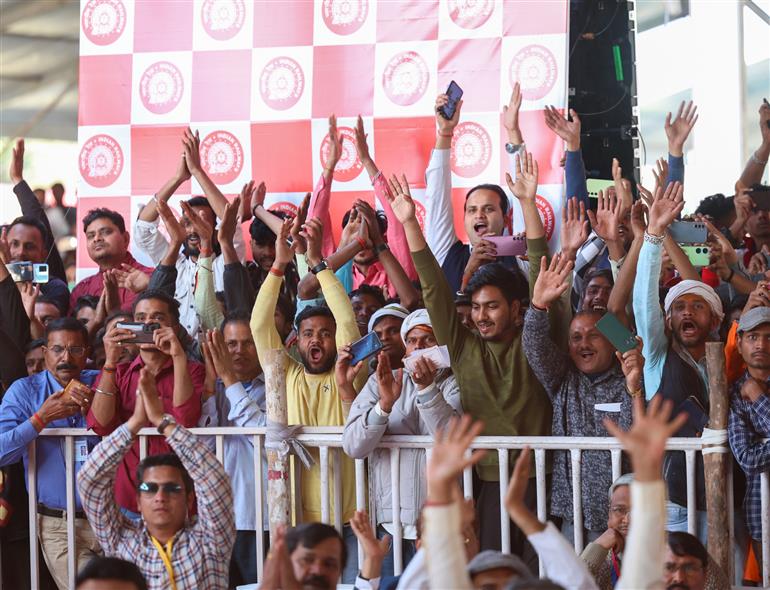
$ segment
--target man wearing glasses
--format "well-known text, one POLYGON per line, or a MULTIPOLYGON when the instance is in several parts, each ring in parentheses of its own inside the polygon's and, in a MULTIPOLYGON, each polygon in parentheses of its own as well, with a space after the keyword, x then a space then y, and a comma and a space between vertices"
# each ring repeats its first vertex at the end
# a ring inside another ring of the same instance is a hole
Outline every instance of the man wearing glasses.
MULTIPOLYGON (((7 391, 0 406, 0 466, 10 465, 23 458, 26 473, 28 465, 27 445, 37 438, 42 428, 85 428, 84 415, 89 409, 93 394, 84 388, 64 392, 65 388, 74 378, 90 388, 98 372, 84 369, 89 353, 87 330, 79 321, 73 318, 64 318, 50 322, 46 330, 46 339, 44 347, 45 371, 15 381, 7 391)), ((65 445, 63 438, 41 437, 36 445, 38 532, 46 563, 60 590, 67 588, 67 546, 65 445)), ((101 550, 84 514, 80 498, 75 494, 76 561, 79 567, 101 550)), ((79 471, 90 450, 97 441, 94 437, 75 439, 75 472, 79 471)))
POLYGON ((150 590, 224 590, 227 586, 231 552, 235 536, 233 497, 230 481, 222 466, 207 446, 166 413, 153 374, 145 367, 140 370, 133 415, 95 448, 78 476, 78 484, 84 508, 106 555, 133 561, 140 568, 150 590), (148 422, 157 428, 174 453, 148 456, 137 465, 135 498, 142 517, 140 521, 129 519, 118 509, 113 492, 117 473, 124 457, 133 447, 137 434, 148 422), (189 516, 197 498, 197 517, 189 516))

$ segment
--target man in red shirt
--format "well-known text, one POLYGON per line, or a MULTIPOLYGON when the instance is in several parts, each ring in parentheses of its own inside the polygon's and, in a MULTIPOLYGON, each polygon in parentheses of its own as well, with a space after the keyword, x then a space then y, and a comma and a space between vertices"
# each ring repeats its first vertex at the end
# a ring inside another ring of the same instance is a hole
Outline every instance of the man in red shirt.
MULTIPOLYGON (((95 399, 87 417, 87 425, 102 437, 109 434, 132 415, 135 404, 140 372, 146 366, 154 376, 158 393, 166 413, 170 414, 178 424, 187 427, 197 426, 201 411, 201 397, 205 376, 204 364, 188 360, 184 349, 178 337, 179 325, 179 311, 177 302, 161 291, 147 290, 138 295, 134 303, 133 316, 135 322, 160 325, 152 332, 153 344, 139 344, 139 355, 131 362, 118 363, 123 347, 121 343, 136 338, 131 330, 113 327, 104 337, 106 359, 97 383, 95 399)), ((135 468, 140 461, 138 440, 126 455, 118 470, 115 489, 115 499, 120 506, 137 517, 135 468)), ((172 452, 163 437, 151 437, 148 442, 148 455, 172 452)))
MULTIPOLYGON (((103 277, 104 272, 111 269, 117 269, 127 271, 138 269, 148 276, 152 274, 153 269, 145 266, 136 261, 128 250, 131 235, 126 230, 124 219, 119 213, 105 208, 98 208, 89 211, 83 219, 83 227, 86 238, 86 244, 89 257, 98 265, 99 269, 98 273, 80 281, 73 290, 70 297, 70 308, 74 308, 79 297, 86 295, 100 296, 104 288, 103 277)), ((134 291, 118 286, 121 309, 130 309, 137 295, 134 291)))

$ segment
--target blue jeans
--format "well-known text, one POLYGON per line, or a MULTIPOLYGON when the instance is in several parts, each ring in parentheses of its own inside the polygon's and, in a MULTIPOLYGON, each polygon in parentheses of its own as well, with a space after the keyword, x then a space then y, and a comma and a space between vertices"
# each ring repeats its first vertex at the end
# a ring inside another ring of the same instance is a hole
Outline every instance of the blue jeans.
MULTIPOLYGON (((666 501, 667 519, 665 530, 672 532, 688 532, 688 520, 687 516, 688 512, 687 508, 670 501, 666 501)), ((696 535, 704 546, 707 544, 707 511, 698 510, 696 516, 696 535)))
MULTIPOLYGON (((417 550, 415 540, 402 539, 401 556, 402 554, 402 572, 405 570, 408 564, 414 556, 417 550)), ((383 561, 381 569, 381 577, 388 577, 394 575, 394 542, 391 540, 391 546, 383 561)), ((391 535, 382 525, 378 525, 376 530, 377 538, 381 539, 386 535, 391 535)))
POLYGON ((358 544, 357 539, 350 525, 346 524, 343 528, 342 536, 347 550, 347 561, 342 574, 342 583, 353 585, 358 574, 359 569, 358 558, 358 544))
MULTIPOLYGON (((565 538, 569 541, 569 543, 574 545, 574 523, 570 520, 565 519, 562 521, 561 532, 565 538)), ((593 531, 583 528, 583 543, 584 547, 590 543, 595 541, 604 531, 593 531)))

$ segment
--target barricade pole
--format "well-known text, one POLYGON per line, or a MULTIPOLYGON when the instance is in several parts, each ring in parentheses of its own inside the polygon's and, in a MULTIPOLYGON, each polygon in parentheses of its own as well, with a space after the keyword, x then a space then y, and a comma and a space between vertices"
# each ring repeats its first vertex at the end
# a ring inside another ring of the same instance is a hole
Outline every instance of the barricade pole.
POLYGON ((687 519, 688 533, 697 537, 697 505, 696 496, 695 473, 695 451, 685 450, 686 462, 687 498, 687 519))
MULTIPOLYGON (((289 487, 290 483, 289 458, 280 454, 277 449, 266 449, 267 453, 268 473, 268 484, 267 489, 268 497, 269 525, 271 537, 279 525, 290 526, 290 496, 289 487)), ((288 424, 286 393, 286 351, 282 348, 266 351, 263 366, 265 376, 267 415, 268 420, 283 426, 288 424)), ((297 502, 302 503, 298 497, 297 502)))
POLYGON ((501 552, 508 554, 511 552, 510 541, 510 518, 506 509, 505 502, 509 480, 509 449, 498 449, 499 473, 500 514, 501 534, 501 552))
POLYGON ((75 588, 75 579, 77 571, 77 565, 76 558, 77 554, 75 528, 75 515, 76 509, 74 483, 74 437, 65 437, 65 444, 66 502, 66 522, 68 542, 67 566, 68 584, 70 588, 75 588))
MULTIPOLYGON (((400 498, 400 449, 393 447, 390 451, 390 460, 392 520, 394 528, 392 543, 394 574, 399 576, 402 572, 403 567, 402 558, 402 532, 400 498)), ((418 485, 416 481, 412 485, 418 485)))
POLYGON ((573 510, 573 537, 575 550, 578 555, 583 551, 583 529, 582 506, 582 471, 581 462, 582 458, 580 449, 570 449, 572 476, 573 510))
POLYGON ((263 508, 263 487, 266 483, 263 481, 262 466, 262 437, 254 434, 253 439, 254 454, 253 459, 253 465, 255 481, 255 509, 256 513, 255 518, 256 552, 257 574, 257 581, 260 583, 263 577, 264 555, 264 546, 263 523, 264 519, 263 508))
POLYGON ((27 447, 28 455, 28 494, 29 502, 28 506, 29 526, 30 558, 30 578, 32 590, 39 590, 38 536, 37 501, 37 479, 36 456, 36 441, 32 440, 27 447))

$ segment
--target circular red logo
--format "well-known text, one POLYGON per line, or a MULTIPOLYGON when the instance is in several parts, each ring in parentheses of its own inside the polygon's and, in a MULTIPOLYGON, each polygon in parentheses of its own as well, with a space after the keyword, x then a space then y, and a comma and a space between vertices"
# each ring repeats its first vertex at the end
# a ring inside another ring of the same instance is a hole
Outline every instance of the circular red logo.
POLYGON ((482 173, 490 162, 492 149, 490 136, 482 126, 474 122, 462 122, 456 127, 451 146, 451 168, 454 173, 462 177, 469 178, 475 177, 482 173))
POLYGON ((126 24, 126 9, 121 0, 88 0, 82 11, 81 25, 86 37, 93 43, 97 45, 108 45, 116 41, 124 31, 126 24))
POLYGON ((338 35, 349 35, 354 33, 359 30, 367 18, 369 6, 367 0, 323 0, 321 8, 321 13, 325 24, 329 30, 338 35))
POLYGON ((550 202, 545 198, 539 195, 536 195, 536 206, 540 214, 545 232, 546 240, 550 240, 553 234, 555 226, 555 216, 553 208, 550 202))
POLYGON ((523 98, 529 100, 539 100, 548 94, 556 82, 558 70, 555 58, 549 49, 541 45, 530 45, 520 50, 511 61, 509 72, 511 86, 519 80, 523 98))
MULTIPOLYGON (((352 180, 360 174, 363 167, 357 155, 354 130, 349 127, 338 127, 338 132, 343 136, 342 145, 342 154, 336 167, 333 178, 338 181, 347 182, 352 180)), ((325 167, 328 159, 330 144, 328 133, 323 139, 320 150, 320 158, 323 166, 325 167)))
POLYGON ((298 209, 297 205, 293 203, 285 201, 275 203, 269 207, 269 211, 282 212, 292 217, 296 217, 298 209))
POLYGON ((450 18, 459 26, 466 29, 474 29, 483 25, 490 17, 494 11, 495 7, 494 0, 449 0, 447 2, 450 18))
POLYGON ((263 101, 271 108, 278 110, 286 110, 296 105, 304 91, 305 81, 304 73, 299 63, 290 57, 281 56, 273 59, 264 67, 260 75, 259 84, 260 91, 263 101))
POLYGON ((124 161, 123 151, 116 140, 108 135, 100 134, 92 137, 85 142, 79 154, 79 166, 82 178, 90 185, 99 188, 104 188, 115 182, 123 169, 124 161))
POLYGON ((424 227, 426 215, 426 211, 424 206, 421 202, 416 199, 412 199, 415 205, 415 215, 419 225, 424 232, 424 227))
POLYGON ((218 41, 231 39, 238 33, 244 24, 245 16, 245 6, 243 0, 204 0, 201 10, 201 18, 203 27, 209 36, 218 41))
POLYGON ((216 184, 227 184, 236 180, 242 170, 244 162, 244 156, 241 144, 233 134, 223 130, 218 130, 207 135, 201 143, 201 160, 203 168, 216 184))
POLYGON ((178 105, 184 90, 184 82, 181 72, 174 64, 167 61, 161 61, 150 65, 142 74, 139 84, 139 91, 142 102, 147 110, 156 114, 164 114, 170 112, 178 105))
POLYGON ((406 51, 393 56, 386 65, 383 74, 382 84, 386 95, 393 103, 402 106, 407 106, 415 103, 425 94, 430 78, 428 67, 423 58, 417 53, 413 51, 406 51))

